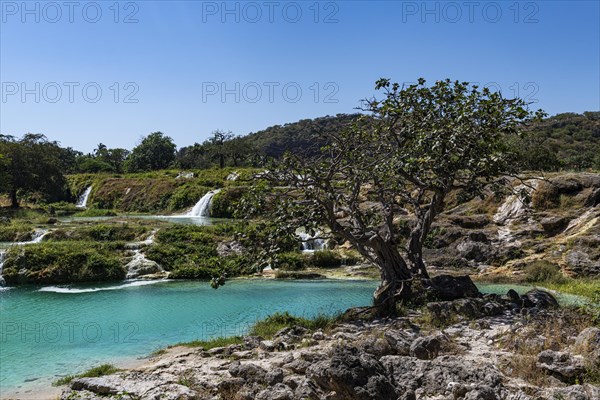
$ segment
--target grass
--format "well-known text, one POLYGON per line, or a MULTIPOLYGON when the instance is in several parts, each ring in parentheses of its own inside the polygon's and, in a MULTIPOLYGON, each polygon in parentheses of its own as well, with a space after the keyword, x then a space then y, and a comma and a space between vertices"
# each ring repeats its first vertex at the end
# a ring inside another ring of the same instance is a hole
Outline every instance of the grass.
POLYGON ((181 342, 176 344, 168 347, 182 346, 194 348, 201 347, 205 350, 208 350, 219 347, 225 347, 230 345, 243 343, 243 338, 239 336, 235 336, 231 337, 218 337, 213 339, 205 340, 195 340, 187 342, 181 342))
POLYGON ((115 210, 109 209, 87 209, 87 210, 79 212, 73 215, 75 217, 108 217, 117 216, 117 212, 115 210))
POLYGON ((587 297, 596 303, 600 303, 600 279, 588 278, 579 278, 577 279, 567 279, 561 282, 552 281, 540 282, 541 285, 549 289, 558 291, 563 293, 567 293, 587 297))
MULTIPOLYGON (((321 330, 328 330, 337 322, 341 320, 341 314, 333 316, 329 316, 324 314, 320 314, 312 318, 305 318, 293 316, 287 312, 281 313, 277 312, 253 324, 249 330, 248 335, 255 336, 259 336, 265 339, 270 339, 280 330, 287 327, 300 326, 312 331, 321 330)), ((195 348, 201 347, 205 350, 243 343, 243 336, 232 336, 230 337, 221 337, 205 340, 195 340, 187 342, 182 342, 169 346, 169 348, 180 346, 195 348)), ((165 349, 160 349, 153 352, 150 356, 157 356, 165 353, 165 349)))
POLYGON ((53 382, 53 386, 59 386, 69 384, 72 380, 76 378, 93 377, 98 377, 112 374, 120 370, 111 364, 102 364, 102 365, 92 368, 80 374, 76 375, 69 375, 61 378, 53 382))
MULTIPOLYGON (((593 317, 574 308, 566 308, 560 310, 550 318, 545 315, 534 317, 525 325, 515 331, 511 331, 503 336, 500 340, 500 346, 514 354, 501 368, 508 375, 521 378, 528 382, 537 386, 545 386, 553 383, 546 373, 537 367, 537 355, 544 350, 561 351, 570 345, 570 338, 577 335, 584 329, 594 324, 593 317)), ((600 375, 600 365, 588 365, 586 371, 580 377, 576 377, 572 383, 597 383, 600 375)))
POLYGON ((310 331, 320 330, 327 330, 340 320, 341 316, 340 315, 330 316, 324 314, 320 314, 312 318, 305 318, 293 316, 287 312, 282 313, 276 313, 262 320, 256 322, 250 329, 249 334, 253 336, 260 336, 266 339, 272 338, 278 331, 286 327, 299 326, 306 328, 310 331))

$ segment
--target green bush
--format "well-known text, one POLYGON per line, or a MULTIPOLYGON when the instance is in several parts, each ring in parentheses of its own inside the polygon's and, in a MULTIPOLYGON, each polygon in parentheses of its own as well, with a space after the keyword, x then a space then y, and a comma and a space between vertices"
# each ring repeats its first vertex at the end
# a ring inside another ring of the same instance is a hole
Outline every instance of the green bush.
POLYGON ((211 207, 211 216, 222 218, 233 218, 238 202, 248 190, 248 188, 243 186, 236 186, 223 189, 213 197, 211 207))
POLYGON ((201 271, 197 271, 197 264, 204 268, 204 261, 218 255, 216 250, 217 242, 203 227, 191 225, 178 225, 162 229, 157 233, 154 245, 147 250, 146 255, 148 258, 157 262, 165 269, 175 271, 176 269, 181 270, 176 277, 183 277, 184 275, 191 278, 202 279, 208 277, 201 271))
POLYGON ((3 271, 6 282, 10 284, 20 284, 33 283, 38 284, 107 281, 121 280, 125 278, 125 271, 120 259, 118 250, 123 249, 123 243, 116 242, 104 244, 96 242, 82 241, 70 241, 68 242, 47 242, 21 247, 13 247, 8 252, 3 271), (20 273, 21 269, 25 273, 20 273))
POLYGON ((331 268, 338 267, 342 265, 342 259, 341 255, 335 252, 328 250, 321 251, 317 251, 312 254, 311 261, 312 265, 316 267, 323 268, 331 268))
POLYGON ((0 242, 15 242, 26 241, 31 240, 33 232, 33 226, 30 224, 18 221, 13 221, 8 224, 0 224, 0 242))
POLYGON ((126 241, 132 241, 144 239, 149 232, 147 227, 141 226, 136 226, 126 223, 124 224, 102 224, 89 226, 79 227, 75 229, 57 229, 49 233, 48 240, 55 241, 69 240, 84 241, 99 241, 103 242, 126 241))
POLYGON ((556 264, 543 260, 538 260, 528 264, 525 269, 525 280, 528 282, 553 282, 558 283, 564 281, 566 279, 562 273, 560 267, 556 264))
POLYGON ((263 320, 257 321, 250 329, 249 334, 255 336, 260 336, 267 339, 271 337, 280 330, 287 327, 300 326, 312 331, 320 329, 323 330, 329 329, 334 323, 340 319, 340 315, 332 316, 328 316, 324 314, 320 314, 310 319, 293 316, 287 312, 278 312, 269 316, 263 320))
POLYGON ((293 252, 289 252, 285 253, 282 253, 277 256, 276 268, 287 271, 297 271, 305 268, 306 259, 301 253, 293 252))

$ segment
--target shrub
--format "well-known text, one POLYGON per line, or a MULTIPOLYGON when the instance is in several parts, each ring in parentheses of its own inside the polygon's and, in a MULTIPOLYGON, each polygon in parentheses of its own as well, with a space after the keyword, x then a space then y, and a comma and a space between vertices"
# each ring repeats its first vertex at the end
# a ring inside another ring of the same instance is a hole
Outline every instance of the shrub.
POLYGON ((140 239, 148 232, 148 228, 141 226, 136 226, 126 223, 124 224, 102 224, 90 226, 80 227, 71 230, 67 229, 57 229, 53 231, 48 235, 48 239, 52 241, 63 240, 92 241, 110 242, 119 241, 132 241, 140 239))
POLYGON ((212 198, 211 213, 212 217, 227 218, 232 218, 239 201, 247 191, 248 187, 239 186, 234 187, 228 187, 223 189, 212 198))
POLYGON ((338 253, 328 250, 321 251, 317 251, 313 253, 311 258, 311 262, 315 267, 328 268, 337 267, 342 264, 342 257, 338 253))
POLYGON ((525 269, 525 280, 528 282, 560 282, 565 280, 565 277, 562 275, 560 267, 556 264, 543 260, 538 260, 528 264, 525 269))
POLYGON ((105 375, 109 375, 119 371, 120 370, 111 364, 102 364, 102 365, 92 368, 87 371, 77 375, 71 375, 61 378, 54 382, 53 381, 53 386, 58 386, 65 385, 71 382, 74 378, 93 377, 100 377, 105 375))
POLYGON ((26 241, 31 240, 33 231, 33 227, 29 224, 15 221, 5 225, 0 225, 0 242, 13 242, 26 241))
POLYGON ((328 316, 324 314, 320 314, 310 319, 293 316, 287 312, 278 312, 269 316, 263 320, 257 321, 250 329, 249 334, 255 336, 260 336, 264 338, 270 338, 280 330, 286 327, 300 326, 310 330, 316 330, 320 329, 325 330, 330 328, 340 319, 340 315, 328 316))
POLYGON ((305 259, 301 253, 293 252, 288 252, 284 253, 280 253, 277 257, 276 267, 283 270, 288 271, 295 271, 300 270, 305 268, 305 259))
POLYGON ((116 242, 104 244, 95 242, 83 241, 70 241, 68 242, 45 242, 20 248, 14 247, 9 250, 4 266, 3 273, 6 283, 36 283, 40 284, 55 283, 62 283, 121 280, 125 278, 125 271, 123 267, 117 250, 121 250, 124 244, 116 242), (19 273, 22 269, 25 273, 19 273))
POLYGON ((531 200, 532 200, 532 207, 538 210, 543 210, 555 208, 560 204, 559 195, 559 191, 556 186, 549 182, 541 181, 533 192, 531 200))

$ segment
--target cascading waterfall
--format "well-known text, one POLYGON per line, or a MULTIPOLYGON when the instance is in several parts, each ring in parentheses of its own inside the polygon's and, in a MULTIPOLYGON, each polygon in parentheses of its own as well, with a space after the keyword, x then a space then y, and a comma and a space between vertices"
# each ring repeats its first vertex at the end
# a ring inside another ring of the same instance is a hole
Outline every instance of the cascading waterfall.
POLYGON ((210 191, 203 196, 196 204, 191 211, 186 214, 186 216, 193 217, 210 217, 210 209, 212 202, 213 197, 220 192, 220 189, 217 189, 210 191))
POLYGON ((129 243, 125 246, 132 252, 132 258, 126 266, 127 274, 125 279, 135 279, 145 275, 150 275, 165 274, 164 269, 157 263, 147 258, 146 257, 144 252, 142 252, 142 248, 152 245, 154 241, 156 230, 154 230, 147 239, 140 242, 129 243))
POLYGON ((226 180, 231 181, 236 181, 239 177, 239 172, 235 171, 234 171, 227 176, 226 180))
POLYGON ((317 251, 321 251, 327 249, 327 244, 328 246, 327 240, 320 237, 323 232, 316 231, 314 237, 305 232, 297 232, 297 234, 301 240, 301 246, 302 252, 311 253, 317 251))
POLYGON ((79 198, 76 204, 76 207, 81 208, 87 208, 87 202, 90 194, 92 190, 92 186, 90 186, 86 188, 86 189, 83 193, 79 198))
POLYGON ((5 281, 2 274, 3 270, 3 267, 6 255, 6 250, 2 249, 0 249, 0 286, 4 286, 5 285, 5 281))
MULTIPOLYGON (((32 244, 40 243, 43 239, 50 231, 45 229, 35 229, 33 234, 31 240, 22 242, 18 242, 10 243, 9 246, 24 246, 32 244)), ((5 262, 8 249, 0 249, 0 286, 5 286, 5 281, 2 275, 3 267, 5 262)))

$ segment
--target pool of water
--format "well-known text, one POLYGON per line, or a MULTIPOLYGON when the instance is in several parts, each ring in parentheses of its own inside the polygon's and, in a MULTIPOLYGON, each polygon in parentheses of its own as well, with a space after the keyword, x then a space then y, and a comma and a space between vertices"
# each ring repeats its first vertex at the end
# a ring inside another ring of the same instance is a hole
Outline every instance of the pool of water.
POLYGON ((554 295, 559 303, 564 306, 573 306, 589 304, 590 300, 584 297, 571 294, 561 293, 549 290, 542 287, 538 287, 525 285, 505 284, 477 283, 477 286, 482 293, 488 293, 504 295, 511 289, 515 290, 519 295, 523 295, 528 291, 535 288, 547 291, 554 295))
POLYGON ((253 322, 277 311, 288 311, 295 315, 308 317, 320 313, 332 314, 351 307, 370 304, 377 283, 373 281, 338 281, 334 280, 300 281, 244 280, 232 280, 216 291, 205 282, 176 281, 128 282, 116 284, 4 288, 0 289, 0 388, 7 392, 24 387, 47 386, 58 377, 79 372, 105 362, 116 363, 147 355, 157 349, 183 341, 244 334, 253 322))

